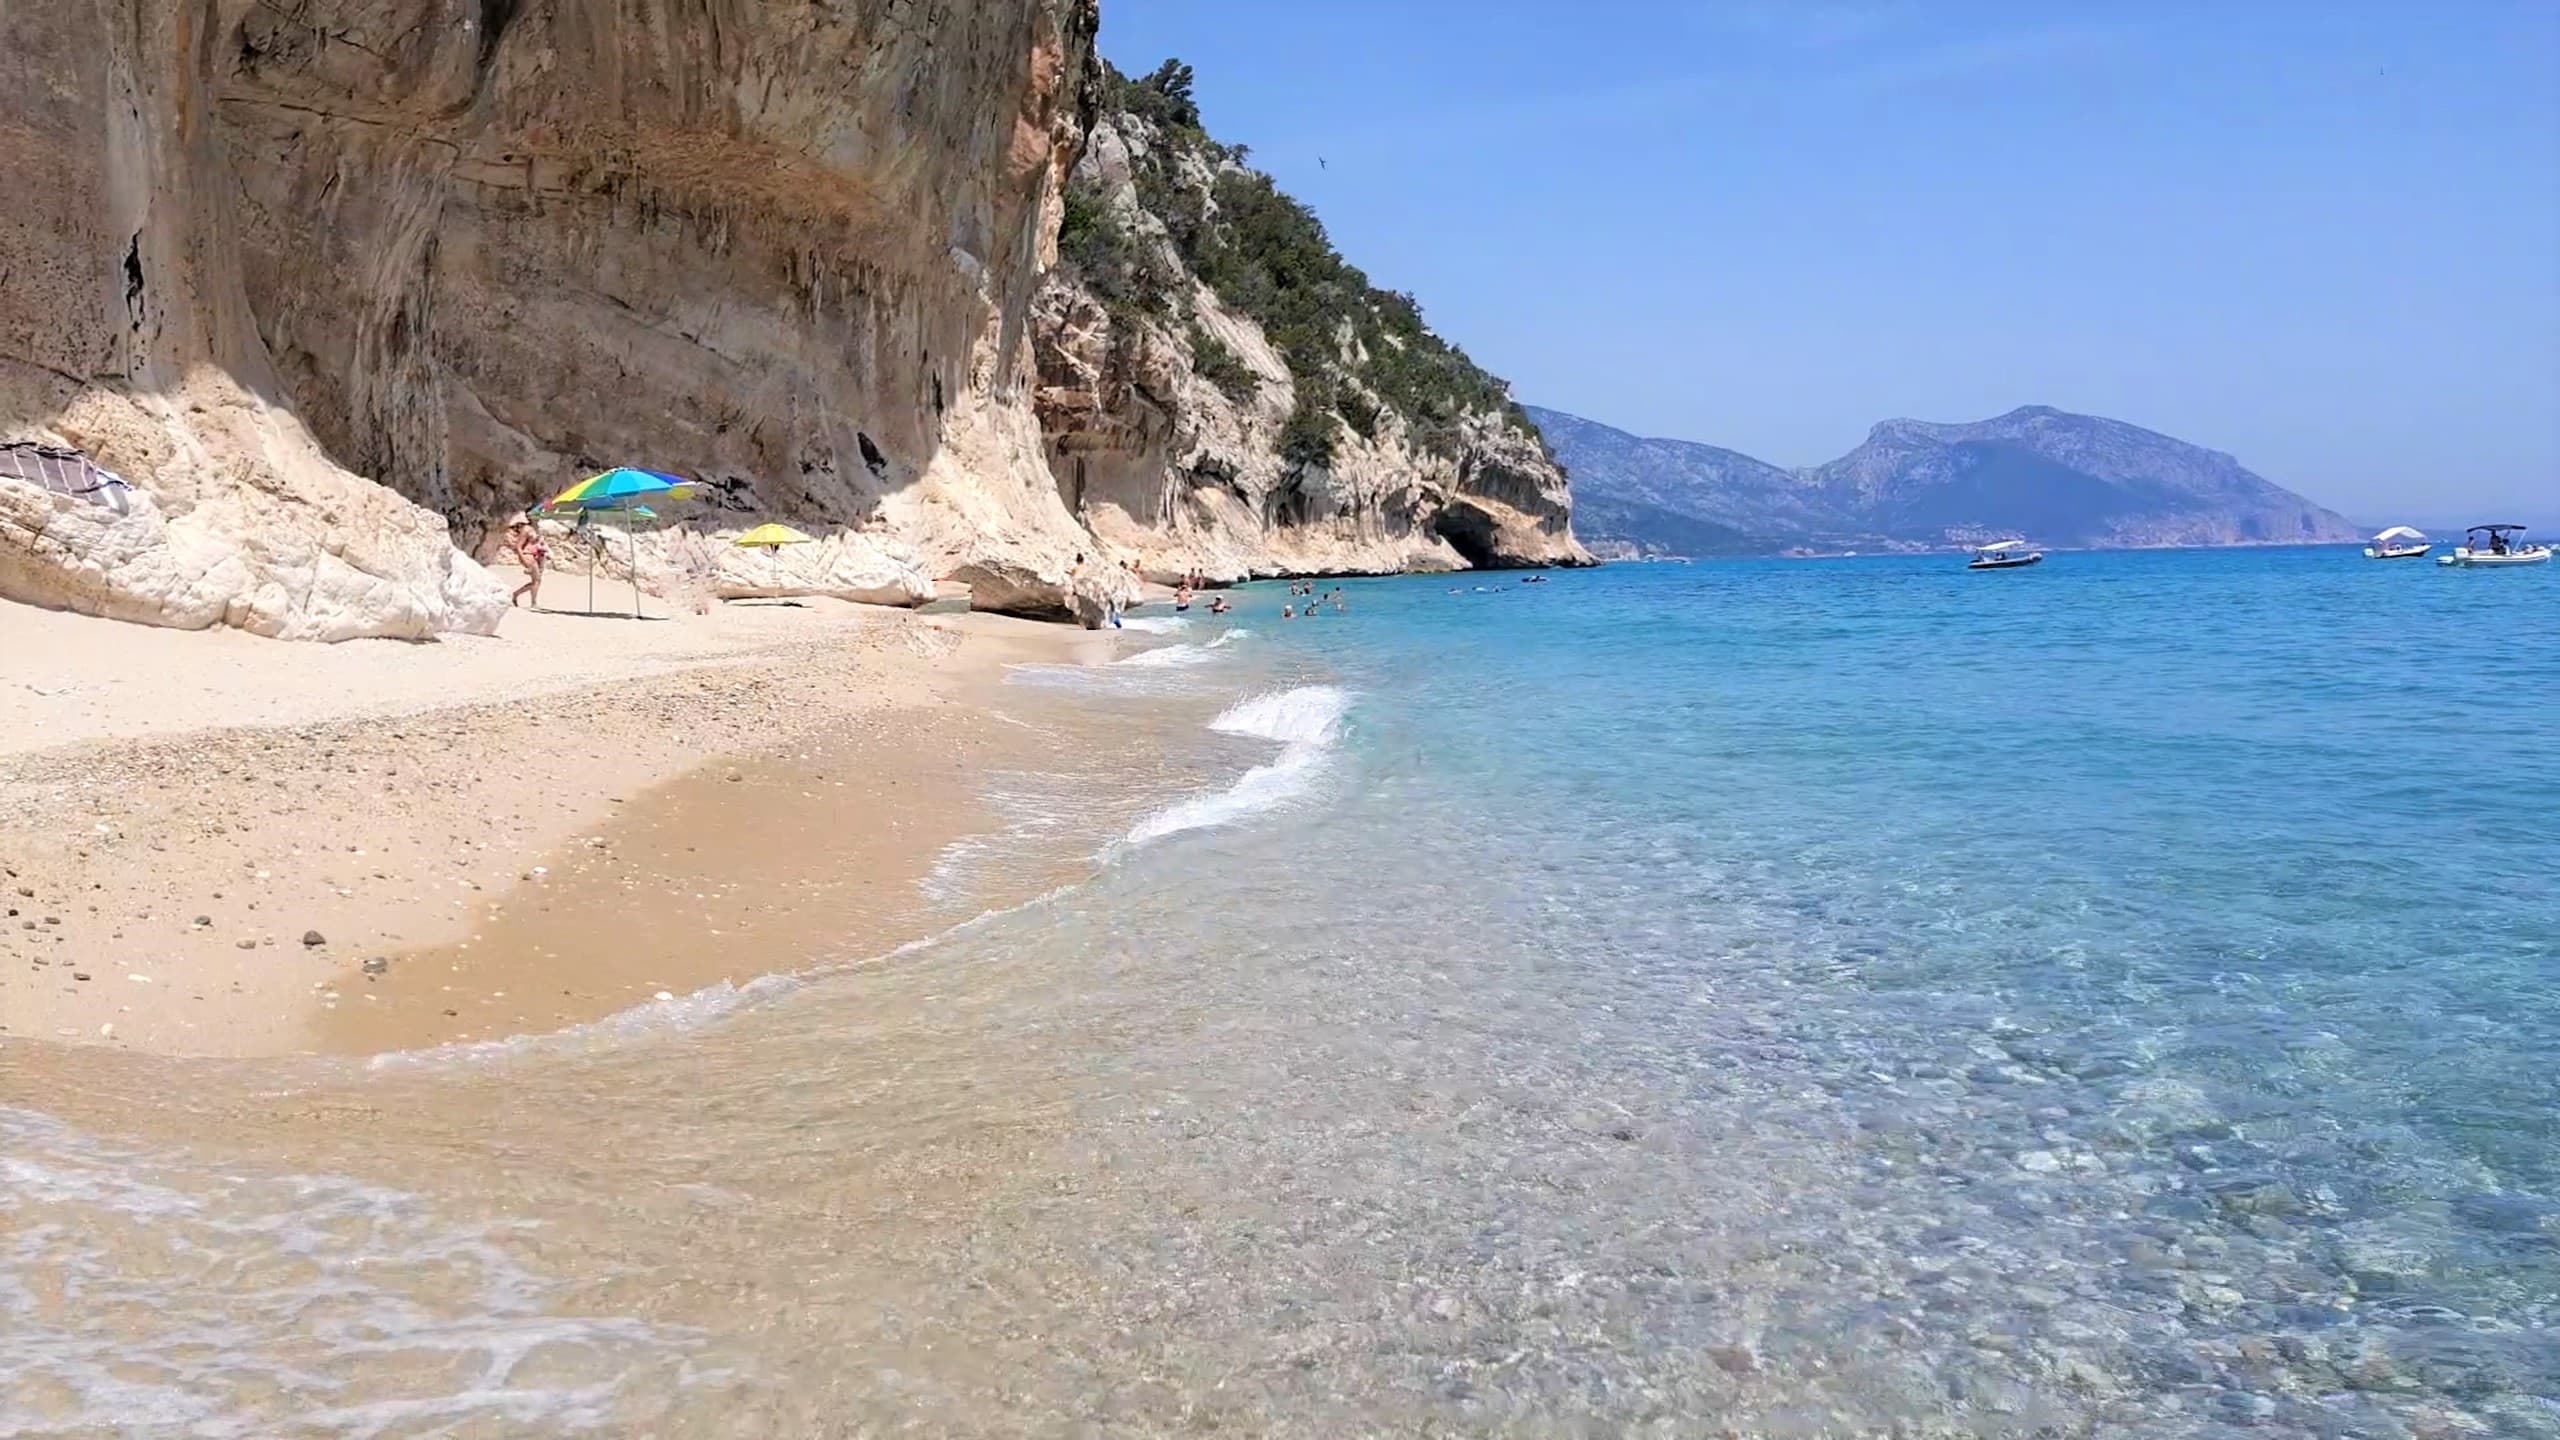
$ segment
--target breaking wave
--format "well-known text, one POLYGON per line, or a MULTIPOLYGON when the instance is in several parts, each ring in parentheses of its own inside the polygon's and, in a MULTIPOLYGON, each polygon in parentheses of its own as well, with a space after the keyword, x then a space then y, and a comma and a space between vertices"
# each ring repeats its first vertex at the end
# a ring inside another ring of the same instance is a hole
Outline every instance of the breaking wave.
POLYGON ((1277 758, 1247 771, 1223 791, 1188 798, 1141 820, 1127 835, 1125 844, 1142 845, 1182 832, 1226 825, 1280 807, 1302 796, 1330 762, 1350 700, 1349 693, 1335 686, 1315 685, 1259 695, 1229 708, 1210 723, 1210 730, 1272 741, 1283 747, 1277 758))

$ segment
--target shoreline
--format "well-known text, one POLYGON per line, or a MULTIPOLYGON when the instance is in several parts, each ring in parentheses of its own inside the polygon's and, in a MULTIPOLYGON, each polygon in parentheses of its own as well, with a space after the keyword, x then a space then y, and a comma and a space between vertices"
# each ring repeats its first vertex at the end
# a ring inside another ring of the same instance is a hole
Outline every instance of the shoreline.
POLYGON ((734 608, 660 625, 545 613, 520 638, 431 646, 362 641, 325 649, 0 607, 0 637, 22 656, 0 701, 0 778, 15 801, 0 827, 1 1043, 28 1040, 167 1055, 236 1057, 380 1053, 569 1028, 672 994, 798 967, 811 944, 882 948, 922 936, 931 911, 916 883, 943 845, 991 824, 968 780, 1029 742, 988 718, 987 691, 1012 663, 1110 659, 1111 636, 990 615, 941 615, 814 601, 734 608), (114 705, 118 687, 151 692, 148 709, 114 705))

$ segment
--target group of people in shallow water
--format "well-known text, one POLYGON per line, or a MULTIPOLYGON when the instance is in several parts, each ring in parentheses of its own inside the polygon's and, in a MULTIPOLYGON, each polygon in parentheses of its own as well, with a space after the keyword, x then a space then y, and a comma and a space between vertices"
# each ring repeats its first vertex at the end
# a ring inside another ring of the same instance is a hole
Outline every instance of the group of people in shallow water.
MULTIPOLYGON (((1292 580, 1289 585, 1289 599, 1283 606, 1280 618, 1291 619, 1316 616, 1328 604, 1335 614, 1347 614, 1347 601, 1344 589, 1339 586, 1320 592, 1313 580, 1292 580)), ((1199 592, 1208 586, 1207 577, 1192 571, 1183 575, 1175 588, 1174 607, 1177 612, 1188 612, 1193 606, 1199 592)), ((1206 605, 1211 615, 1228 615, 1235 608, 1224 594, 1211 594, 1206 605)), ((1087 556, 1078 553, 1071 575, 1079 580, 1087 575, 1087 556)), ((1108 622, 1117 629, 1122 622, 1119 608, 1115 603, 1108 611, 1108 622)), ((1123 563, 1133 579, 1139 575, 1134 561, 1123 563)))
MULTIPOLYGON (((1175 607, 1178 612, 1187 612, 1192 606, 1196 592, 1207 585, 1206 578, 1196 573, 1186 573, 1176 589, 1175 607)), ((1211 595, 1207 609, 1212 615, 1223 615, 1231 612, 1232 606, 1224 595, 1211 595)))
MULTIPOLYGON (((1291 619, 1314 616, 1327 604, 1337 614, 1348 613, 1344 590, 1338 586, 1321 594, 1312 580, 1292 580, 1289 585, 1289 600, 1284 603, 1280 618, 1291 619)), ((1186 612, 1192 608, 1198 592, 1208 585, 1206 577, 1196 573, 1186 573, 1178 584, 1174 595, 1174 606, 1177 612, 1186 612)), ((1211 615, 1232 614, 1233 606, 1224 594, 1211 594, 1206 607, 1211 615)))
POLYGON ((1320 595, 1313 580, 1291 581, 1289 593, 1293 599, 1284 603, 1281 619, 1308 618, 1318 614, 1320 606, 1329 604, 1335 614, 1347 613, 1347 605, 1342 588, 1338 586, 1320 595), (1302 597, 1305 602, 1302 608, 1295 602, 1302 597))

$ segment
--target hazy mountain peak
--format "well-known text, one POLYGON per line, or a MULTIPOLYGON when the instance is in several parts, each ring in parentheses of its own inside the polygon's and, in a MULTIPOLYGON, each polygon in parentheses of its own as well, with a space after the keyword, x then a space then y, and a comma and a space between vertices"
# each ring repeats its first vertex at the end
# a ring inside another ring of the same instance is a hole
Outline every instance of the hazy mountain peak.
POLYGON ((1531 410, 1571 475, 1586 536, 1637 551, 1942 548, 2010 534, 2064 546, 2207 545, 2345 540, 2359 533, 2341 517, 2250 472, 2231 456, 2126 422, 2027 404, 1986 420, 1950 423, 1898 417, 1877 423, 1856 450, 1819 467, 1792 473, 1717 446, 1640 438, 1560 412, 1531 410))

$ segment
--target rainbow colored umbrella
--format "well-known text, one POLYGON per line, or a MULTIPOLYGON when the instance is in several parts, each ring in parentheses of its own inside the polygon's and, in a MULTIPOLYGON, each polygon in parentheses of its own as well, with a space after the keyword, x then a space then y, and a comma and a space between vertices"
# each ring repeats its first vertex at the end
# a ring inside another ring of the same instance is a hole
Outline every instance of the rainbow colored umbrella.
MULTIPOLYGON (((590 517, 603 512, 620 512, 638 518, 656 519, 656 513, 646 502, 682 501, 692 498, 697 488, 694 483, 672 475, 630 467, 619 467, 585 478, 538 508, 545 513, 574 512, 590 517)), ((637 571, 636 536, 631 535, 634 618, 640 618, 640 590, 637 571)), ((589 564, 590 592, 589 614, 593 614, 594 563, 589 564)))
POLYGON ((549 510, 623 510, 648 500, 678 501, 692 498, 696 485, 679 477, 630 467, 619 467, 585 478, 549 501, 541 508, 549 510))

